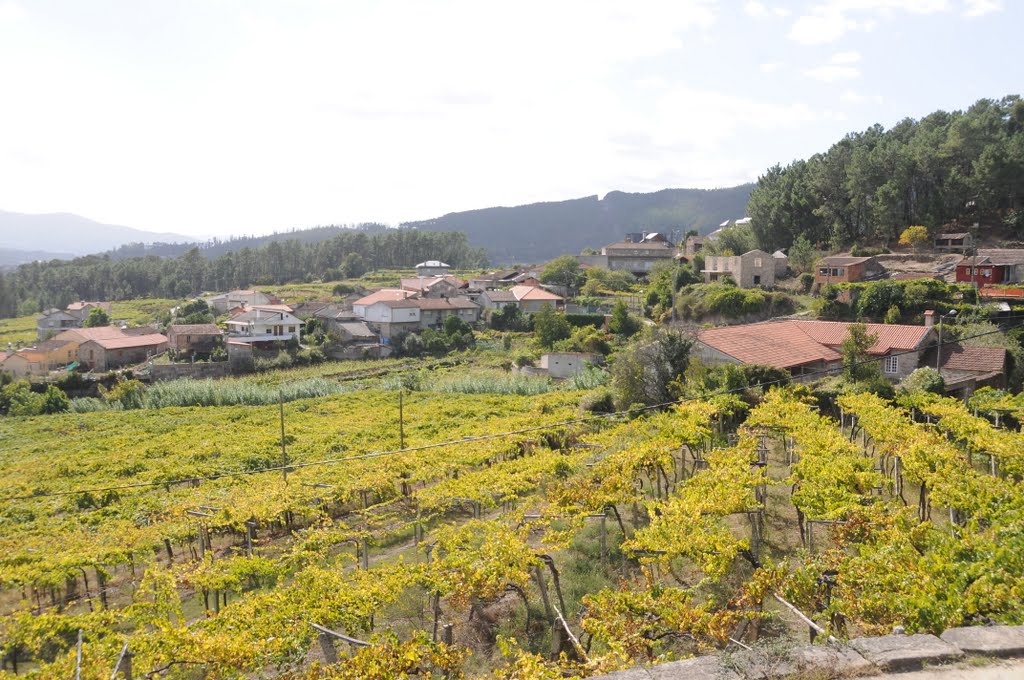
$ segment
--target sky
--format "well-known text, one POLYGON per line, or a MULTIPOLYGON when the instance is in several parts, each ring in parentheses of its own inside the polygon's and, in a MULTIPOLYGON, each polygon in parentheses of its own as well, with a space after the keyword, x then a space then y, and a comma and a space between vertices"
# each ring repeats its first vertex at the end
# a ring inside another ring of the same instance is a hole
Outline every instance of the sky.
POLYGON ((174 0, 0 0, 0 210, 30 213, 71 212, 105 223, 210 238, 370 221, 393 224, 469 209, 672 187, 715 188, 753 181, 770 166, 822 152, 848 132, 970 106, 975 100, 1020 93, 1024 86, 1024 2, 1017 0, 810 0, 805 2, 726 0, 521 0, 511 3, 476 0, 174 0))

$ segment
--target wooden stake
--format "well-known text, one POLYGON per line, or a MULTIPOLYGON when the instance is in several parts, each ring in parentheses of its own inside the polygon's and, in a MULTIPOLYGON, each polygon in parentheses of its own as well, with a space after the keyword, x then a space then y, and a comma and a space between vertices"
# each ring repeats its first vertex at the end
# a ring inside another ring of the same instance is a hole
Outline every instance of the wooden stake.
POLYGON ((76 653, 75 676, 75 680, 81 680, 82 649, 83 645, 83 630, 79 628, 77 636, 76 653))
POLYGON ((279 392, 280 426, 281 452, 281 460, 283 479, 287 485, 287 466, 288 462, 286 449, 285 434, 284 409, 283 393, 279 392))

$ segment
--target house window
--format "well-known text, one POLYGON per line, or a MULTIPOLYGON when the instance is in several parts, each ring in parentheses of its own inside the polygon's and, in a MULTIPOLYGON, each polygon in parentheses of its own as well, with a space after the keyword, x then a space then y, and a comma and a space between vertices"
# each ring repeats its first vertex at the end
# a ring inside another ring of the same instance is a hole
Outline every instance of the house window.
POLYGON ((898 369, 898 356, 886 356, 884 363, 884 372, 888 374, 893 374, 897 373, 898 369))
POLYGON ((984 268, 986 269, 982 269, 982 276, 985 277, 990 277, 992 272, 992 270, 988 268, 984 268))
POLYGON ((288 327, 289 333, 294 333, 295 331, 295 326, 290 326, 288 327))
POLYGON ((754 275, 753 280, 753 284, 756 285, 760 285, 761 281, 761 277, 758 275, 754 275))
POLYGON ((754 261, 754 266, 757 267, 762 267, 762 258, 755 258, 754 261))

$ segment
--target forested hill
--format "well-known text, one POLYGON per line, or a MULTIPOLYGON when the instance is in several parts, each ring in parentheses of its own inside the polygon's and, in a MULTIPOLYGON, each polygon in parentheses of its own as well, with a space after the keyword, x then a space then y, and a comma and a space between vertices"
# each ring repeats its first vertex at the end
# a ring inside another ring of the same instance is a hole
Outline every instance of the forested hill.
POLYGON ((1024 103, 1017 94, 998 100, 982 99, 965 111, 937 111, 918 120, 906 119, 887 130, 880 125, 847 135, 826 152, 787 165, 772 167, 759 179, 747 208, 759 245, 766 250, 789 246, 801 234, 811 242, 836 247, 892 243, 908 225, 925 224, 933 233, 945 229, 960 229, 979 221, 983 238, 991 233, 1019 236, 1024 232, 1024 103))
POLYGON ((303 229, 295 229, 258 236, 236 236, 226 239, 214 238, 203 242, 189 243, 174 243, 158 242, 148 243, 136 242, 128 243, 104 253, 99 253, 114 259, 122 259, 152 255, 163 257, 177 257, 197 246, 204 257, 211 259, 246 248, 260 248, 274 242, 294 241, 305 244, 315 244, 345 233, 361 232, 367 234, 378 233, 388 229, 387 225, 375 223, 362 223, 353 225, 343 225, 321 226, 303 229))
POLYGON ((468 269, 482 267, 486 260, 485 252, 469 245, 464 234, 453 232, 444 233, 403 229, 388 229, 374 233, 360 230, 345 230, 328 239, 311 243, 298 240, 273 241, 260 248, 245 247, 212 259, 204 257, 200 248, 195 247, 175 258, 152 256, 119 259, 106 255, 24 264, 8 274, 0 273, 0 317, 29 315, 50 307, 63 307, 74 300, 119 300, 141 297, 181 298, 207 291, 236 289, 256 285, 321 279, 326 281, 358 277, 368 270, 408 268, 425 259, 440 259, 457 268, 468 269))
POLYGON ((667 189, 652 193, 609 192, 602 200, 596 196, 556 202, 539 203, 514 207, 496 207, 449 214, 435 219, 406 223, 404 227, 435 231, 459 231, 465 233, 472 245, 484 248, 495 263, 526 262, 542 262, 565 253, 578 253, 585 248, 599 248, 622 238, 624 233, 634 231, 663 231, 696 229, 702 233, 710 231, 723 221, 744 216, 748 197, 754 185, 748 184, 730 188, 709 190, 689 189, 667 189))

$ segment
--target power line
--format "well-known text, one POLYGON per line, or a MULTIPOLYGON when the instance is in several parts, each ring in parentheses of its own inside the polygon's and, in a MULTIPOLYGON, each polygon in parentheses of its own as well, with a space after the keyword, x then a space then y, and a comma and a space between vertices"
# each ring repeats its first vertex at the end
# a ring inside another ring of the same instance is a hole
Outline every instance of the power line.
MULTIPOLYGON (((753 388, 764 388, 793 381, 791 376, 740 388, 718 390, 706 394, 603 414, 595 414, 578 418, 508 431, 365 454, 325 459, 240 471, 226 471, 203 476, 195 476, 172 480, 144 482, 93 488, 19 495, 0 498, 0 502, 6 502, 72 496, 84 494, 155 487, 241 477, 300 469, 423 451, 472 442, 486 441, 566 426, 629 415, 729 394, 740 393, 753 388)), ((801 379, 818 375, 835 375, 835 368, 828 368, 805 373, 797 377, 801 379)), ((1002 333, 1002 328, 964 337, 946 344, 1002 333)), ((882 358, 873 358, 847 364, 851 367, 881 362, 882 358)), ((901 356, 921 352, 922 348, 891 353, 885 356, 901 356)), ((938 339, 935 344, 923 349, 939 348, 938 339)))

